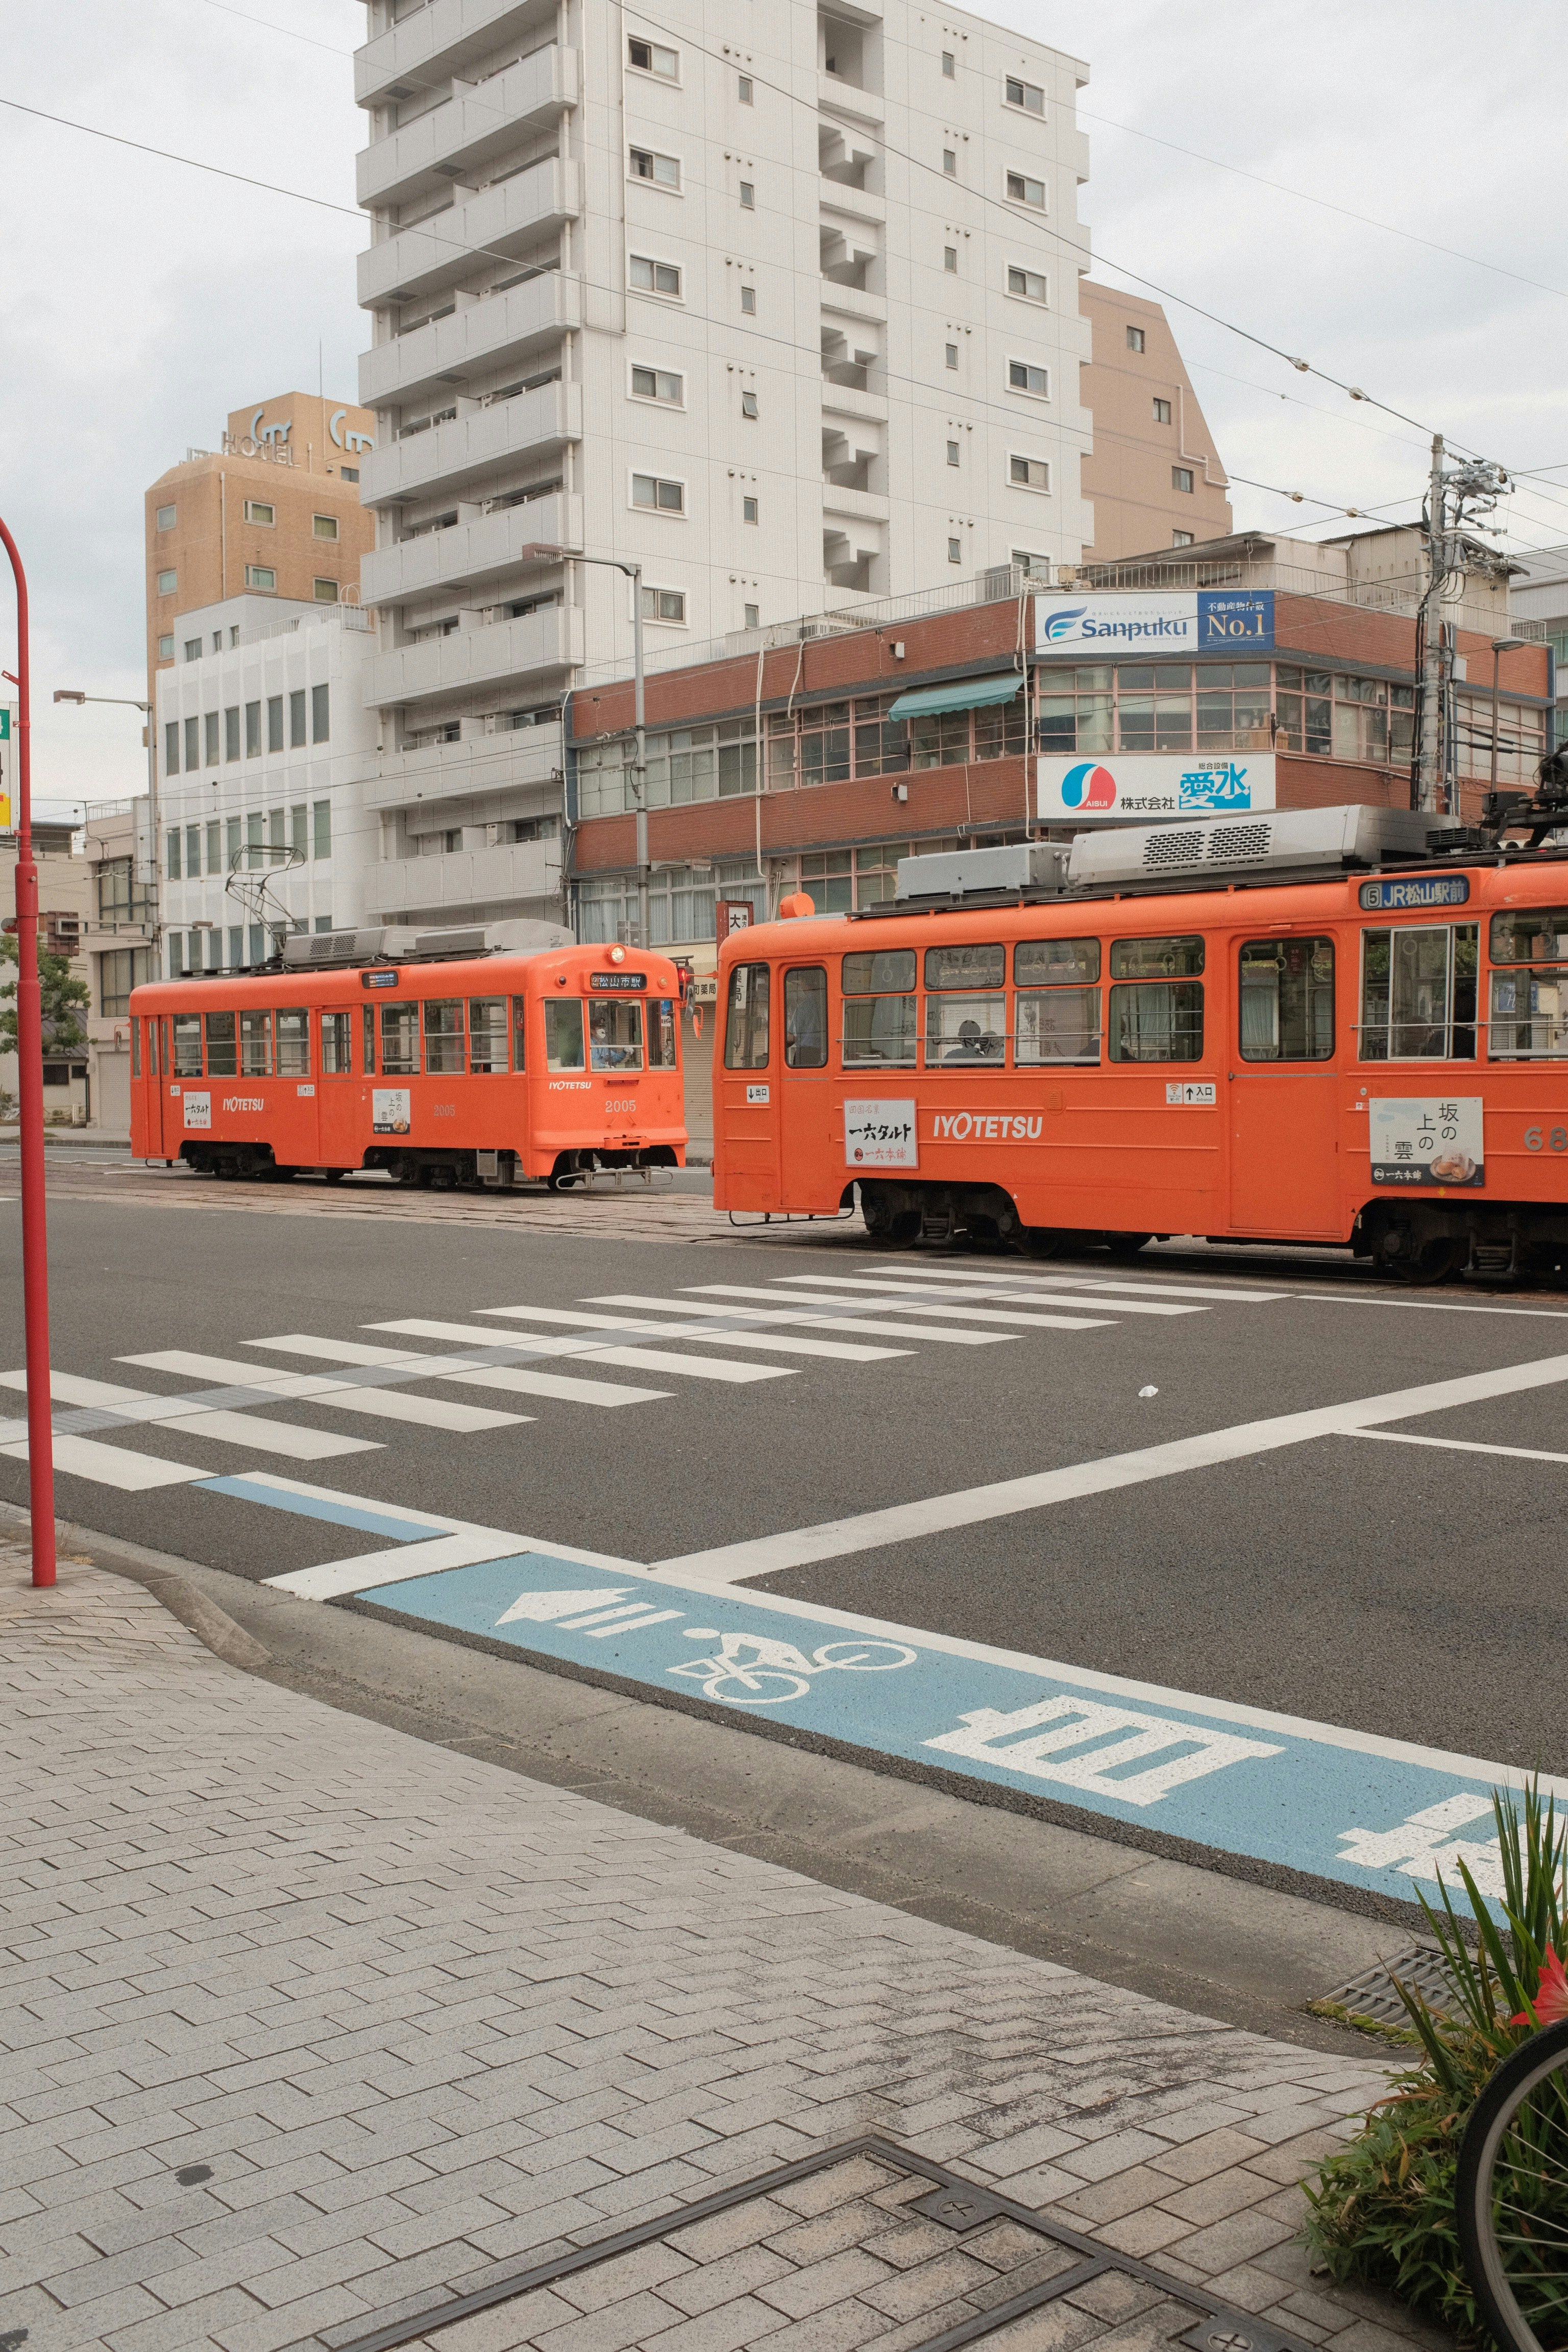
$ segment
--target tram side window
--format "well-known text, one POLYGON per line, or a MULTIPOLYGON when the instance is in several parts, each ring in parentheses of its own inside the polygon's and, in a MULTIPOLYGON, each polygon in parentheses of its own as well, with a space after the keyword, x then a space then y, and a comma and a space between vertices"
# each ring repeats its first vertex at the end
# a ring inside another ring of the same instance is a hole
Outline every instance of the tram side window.
POLYGON ((469 1000, 468 1007, 468 1024, 469 1069, 475 1075, 505 1074, 508 1069, 506 1000, 499 998, 469 1000))
POLYGON ((1188 1062, 1201 1060, 1204 1049, 1204 986, 1194 976, 1204 971, 1205 943, 1200 935, 1112 940, 1110 951, 1110 978, 1133 983, 1110 989, 1110 1057, 1114 1063, 1188 1062))
POLYGON ((581 999, 548 999, 544 1006, 547 1068, 553 1071, 581 1070, 585 1066, 583 1006, 581 999))
MULTIPOLYGON (((202 1023, 199 1013, 174 1015, 173 1027, 173 1072, 175 1076, 200 1077, 203 1073, 202 1023)), ((227 1071, 216 1070, 214 1075, 233 1075, 232 1032, 233 1014, 207 1017, 226 1021, 229 1022, 230 1058, 227 1071)))
POLYGON ((733 1070, 760 1069, 768 1066, 770 1052, 770 968, 764 963, 741 964, 732 967, 729 983, 724 1057, 725 1068, 733 1070))
POLYGON ((648 1062, 650 1067, 674 1069, 677 1065, 676 1025, 676 1008, 674 999, 660 999, 650 1002, 648 1008, 648 1062))
POLYGON ((352 1015, 346 1012, 322 1013, 321 1017, 321 1065, 323 1075, 347 1075, 352 1073, 352 1015))
POLYGON ((363 1067, 364 1075, 373 1076, 376 1068, 375 1038, 375 1006, 367 1003, 362 1009, 363 1034, 363 1067))
POLYGON ((277 1074, 280 1076, 305 1077, 310 1072, 309 1015, 307 1008, 279 1009, 276 1015, 277 1074))
POLYGON ((916 957, 913 949, 848 953, 842 958, 842 989, 845 999, 842 1056, 844 1066, 913 1066, 916 1058, 916 957))
POLYGON ((247 1076, 264 1076, 271 1075, 271 1015, 267 1010, 241 1013, 240 1019, 240 1047, 241 1075, 247 1076))
POLYGON ((526 1020, 527 1000, 520 995, 511 999, 513 1069, 520 1074, 526 1069, 526 1020))
POLYGON ((827 968, 824 963, 798 964, 784 975, 784 1066, 786 1070, 825 1070, 827 1066, 827 968))
POLYGON ((950 1064, 990 1063, 1000 1066, 1005 1056, 1005 947, 994 943, 951 945, 928 949, 923 959, 926 996, 925 1062, 928 1067, 950 1064))
POLYGON ((410 1003, 384 1003, 381 1007, 382 1068, 384 1075, 415 1075, 419 1070, 419 1006, 410 1003))
POLYGON ((1239 1050, 1243 1059, 1257 1062, 1325 1060, 1334 1052, 1334 951, 1331 939, 1316 937, 1247 941, 1241 947, 1239 961, 1239 1050))
POLYGON ((425 1039, 425 1067, 427 1075, 463 1074, 465 1063, 465 1038, 462 1000, 427 1001, 423 1006, 425 1039))
POLYGON ((131 1040, 132 1075, 133 1078, 141 1077, 142 1070, 142 1056, 141 1048, 142 1023, 139 1018, 130 1022, 131 1040))
POLYGON ((1477 924, 1366 929, 1363 933, 1360 1060, 1475 1059, 1477 1049, 1479 928, 1477 924))
MULTIPOLYGON (((236 1076, 238 1073, 236 1038, 237 1016, 233 1012, 214 1012, 205 1015, 206 1055, 207 1075, 215 1076, 236 1076)), ((176 1017, 176 1058, 178 1063, 180 1020, 176 1017)), ((194 1074, 200 1075, 199 1054, 194 1074)))
POLYGON ((1097 940, 1055 940, 1019 941, 1014 951, 1014 979, 1016 991, 1015 1018, 1015 1066, 1067 1063, 1099 1065, 1100 1051, 1100 942, 1097 940))
POLYGON ((1489 938, 1491 971, 1489 1053, 1492 1058, 1561 1058, 1568 1055, 1568 908, 1514 908, 1492 918, 1489 938))

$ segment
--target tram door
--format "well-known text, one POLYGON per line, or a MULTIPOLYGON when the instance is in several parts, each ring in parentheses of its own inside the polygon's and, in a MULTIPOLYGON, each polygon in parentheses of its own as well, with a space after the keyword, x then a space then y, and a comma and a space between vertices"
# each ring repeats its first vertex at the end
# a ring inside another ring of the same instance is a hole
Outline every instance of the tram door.
POLYGON ((826 1154, 831 1107, 827 1077, 828 977, 823 964, 786 966, 782 974, 782 1096, 778 1125, 780 1157, 781 1197, 786 1207, 809 1202, 815 1205, 826 1154))
POLYGON ((1234 1231, 1342 1240, 1335 1088, 1335 943, 1330 936, 1294 935, 1242 940, 1237 946, 1237 1026, 1226 1064, 1230 1136, 1230 1222, 1234 1231))
MULTIPOLYGON (((359 1168, 362 1160, 364 1092, 354 1072, 356 1013, 373 1013, 373 1007, 323 1010, 320 1016, 320 1052, 318 1059, 318 1120, 321 1162, 325 1167, 359 1168)), ((374 1028, 371 1017, 363 1022, 364 1045, 373 1054, 374 1028)))

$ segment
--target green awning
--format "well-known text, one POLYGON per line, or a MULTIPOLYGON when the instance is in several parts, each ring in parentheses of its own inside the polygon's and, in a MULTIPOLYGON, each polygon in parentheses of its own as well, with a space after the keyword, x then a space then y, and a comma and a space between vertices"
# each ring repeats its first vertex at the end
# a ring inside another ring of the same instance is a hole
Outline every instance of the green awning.
POLYGON ((975 679, 954 680, 948 684, 904 693, 894 701, 887 716, 893 720, 952 710, 966 709, 997 704, 1012 699, 1020 690, 1024 678, 1015 670, 1002 676, 975 679))

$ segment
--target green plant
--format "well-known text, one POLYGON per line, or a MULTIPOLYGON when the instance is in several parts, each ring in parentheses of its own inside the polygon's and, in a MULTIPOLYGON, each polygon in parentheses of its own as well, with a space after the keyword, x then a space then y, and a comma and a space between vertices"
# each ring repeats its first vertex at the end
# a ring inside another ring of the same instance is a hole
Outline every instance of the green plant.
MULTIPOLYGON (((86 1032, 76 1019, 74 1007, 90 1003, 89 985, 72 973, 68 957, 50 952, 40 940, 37 953, 42 1034, 46 1051, 62 1055, 87 1043, 86 1032)), ((8 977, 0 982, 0 1052, 16 1052, 17 1040, 16 978, 8 977)), ((0 935, 0 963, 19 967, 19 947, 16 934, 0 935)))
POLYGON ((1568 1911, 1564 1869, 1568 1828, 1559 1829, 1553 1799, 1542 1802, 1537 1781, 1524 1790, 1522 1816, 1510 1792, 1494 1794, 1505 1927, 1500 1927, 1463 1860, 1458 1869, 1474 1921, 1475 1947, 1439 1874, 1440 1914, 1422 1897, 1428 1924, 1438 1943, 1454 1997, 1452 2008, 1438 2013, 1416 1990, 1394 1979, 1422 2053, 1420 2063, 1394 2075, 1389 2095, 1372 2109, 1358 2137, 1320 2167, 1315 2183, 1304 2184, 1310 2210, 1303 2240, 1336 2280, 1380 2284, 1475 2341, 1485 2336, 1461 2260, 1455 2215, 1455 2183, 1459 2144, 1470 2109, 1499 2062, 1538 2024, 1568 2012, 1568 1981, 1562 1958, 1568 1911))

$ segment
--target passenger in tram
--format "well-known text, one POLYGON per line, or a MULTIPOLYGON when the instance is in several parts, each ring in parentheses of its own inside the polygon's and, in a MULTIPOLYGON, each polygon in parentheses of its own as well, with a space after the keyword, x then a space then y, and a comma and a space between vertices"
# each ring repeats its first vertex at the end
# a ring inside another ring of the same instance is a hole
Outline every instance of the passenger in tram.
POLYGON ((969 1063, 1001 1057, 1001 1041, 992 1031, 982 1032, 979 1024, 972 1018, 966 1018, 960 1023, 957 1042, 943 1057, 947 1063, 969 1063))

